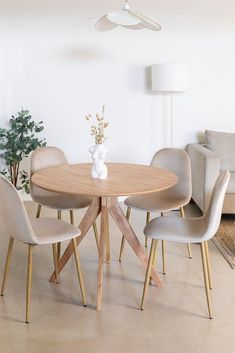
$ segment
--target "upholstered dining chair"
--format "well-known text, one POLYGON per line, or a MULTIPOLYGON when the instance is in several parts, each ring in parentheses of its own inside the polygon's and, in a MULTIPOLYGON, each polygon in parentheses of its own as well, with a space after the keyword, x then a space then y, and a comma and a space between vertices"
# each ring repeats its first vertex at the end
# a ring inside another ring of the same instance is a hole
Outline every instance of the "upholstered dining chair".
MULTIPOLYGON (((85 208, 89 206, 91 202, 90 198, 85 196, 65 195, 58 193, 47 191, 42 189, 31 183, 30 186, 31 197, 38 205, 36 216, 36 218, 40 218, 41 207, 44 206, 57 210, 57 218, 61 220, 62 211, 66 210, 70 212, 70 220, 71 224, 74 224, 74 215, 73 210, 85 208)), ((35 173, 41 169, 62 164, 67 164, 68 162, 66 157, 63 151, 56 147, 52 146, 48 146, 44 147, 41 147, 35 150, 32 155, 31 160, 30 170, 31 176, 35 173)), ((98 249, 98 233, 96 223, 94 223, 93 226, 97 247, 98 249)), ((60 242, 57 246, 57 254, 58 260, 60 257, 60 242)))
POLYGON ((2 222, 10 236, 9 244, 5 266, 1 292, 1 296, 3 296, 6 284, 10 263, 14 240, 15 239, 22 242, 28 246, 28 264, 27 275, 26 298, 26 323, 29 323, 30 309, 31 284, 32 282, 32 258, 33 248, 38 245, 52 244, 54 265, 56 276, 56 281, 58 284, 58 266, 56 250, 56 243, 68 240, 72 241, 78 277, 82 294, 83 304, 86 307, 86 301, 84 285, 76 243, 76 239, 81 234, 80 230, 73 225, 55 218, 48 218, 34 219, 30 222, 23 204, 14 186, 6 179, 2 176, 0 176, 0 192, 1 196, 0 211, 2 222))
MULTIPOLYGON (((160 212, 163 218, 165 212, 168 212, 176 209, 180 209, 181 217, 185 217, 184 210, 184 206, 188 204, 191 198, 192 193, 191 174, 191 166, 189 156, 184 150, 176 148, 165 148, 158 151, 154 156, 151 162, 151 167, 158 167, 168 169, 177 174, 179 178, 179 182, 174 186, 166 190, 164 190, 154 193, 137 196, 128 197, 125 201, 125 205, 127 206, 127 211, 126 216, 129 221, 131 209, 134 209, 147 212, 146 223, 147 225, 150 220, 150 212, 160 212)), ((163 239, 162 244, 162 256, 163 274, 166 274, 165 247, 165 242, 163 239)), ((120 250, 119 261, 121 261, 125 239, 123 235, 120 250)), ((187 244, 189 258, 192 258, 191 248, 189 244, 187 244)), ((145 246, 147 246, 147 236, 145 242, 145 246)))
POLYGON ((150 278, 151 269, 153 265, 154 254, 157 249, 157 244, 158 240, 163 240, 181 243, 195 243, 200 244, 205 287, 209 316, 210 320, 212 317, 212 313, 210 293, 210 289, 212 289, 211 274, 210 262, 208 246, 208 240, 214 236, 219 227, 221 216, 225 193, 229 182, 230 174, 228 171, 222 171, 218 177, 211 196, 209 207, 205 214, 202 217, 181 219, 174 217, 156 218, 147 224, 144 230, 144 235, 152 239, 151 247, 143 292, 141 304, 141 309, 144 310, 144 302, 150 278))

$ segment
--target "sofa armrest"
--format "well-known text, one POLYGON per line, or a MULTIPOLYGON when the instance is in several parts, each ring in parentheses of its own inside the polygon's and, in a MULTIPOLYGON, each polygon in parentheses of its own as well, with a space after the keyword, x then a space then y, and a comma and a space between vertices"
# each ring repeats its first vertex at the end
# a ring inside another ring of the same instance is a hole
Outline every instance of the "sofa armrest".
POLYGON ((203 212, 205 212, 209 204, 210 196, 216 180, 219 174, 220 168, 220 158, 216 154, 200 144, 189 144, 187 148, 189 156, 191 161, 192 173, 192 197, 193 199, 203 212))

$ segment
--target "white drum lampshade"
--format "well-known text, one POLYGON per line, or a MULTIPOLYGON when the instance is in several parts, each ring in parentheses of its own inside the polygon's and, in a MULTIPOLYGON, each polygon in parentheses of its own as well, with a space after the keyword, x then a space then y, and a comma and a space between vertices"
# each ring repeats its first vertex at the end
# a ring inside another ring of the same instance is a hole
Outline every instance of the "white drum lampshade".
POLYGON ((171 100, 171 106, 170 129, 170 147, 173 147, 173 92, 181 92, 186 90, 187 86, 187 81, 186 68, 184 64, 156 64, 152 66, 152 91, 165 92, 170 92, 171 100))
POLYGON ((171 92, 176 92, 185 91, 187 87, 186 70, 186 68, 184 64, 154 64, 156 65, 152 65, 152 90, 154 91, 171 92))

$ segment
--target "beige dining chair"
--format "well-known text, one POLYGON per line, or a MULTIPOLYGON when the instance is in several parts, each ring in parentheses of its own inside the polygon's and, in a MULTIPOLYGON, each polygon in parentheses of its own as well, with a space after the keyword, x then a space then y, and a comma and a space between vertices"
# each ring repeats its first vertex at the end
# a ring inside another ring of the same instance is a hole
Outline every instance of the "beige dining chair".
POLYGON ((188 218, 182 219, 174 217, 156 218, 146 225, 144 231, 144 235, 152 239, 151 247, 143 292, 141 304, 141 309, 144 310, 144 302, 150 278, 151 270, 155 253, 157 250, 157 244, 158 240, 162 240, 183 243, 195 243, 200 244, 205 287, 208 309, 210 319, 212 319, 212 313, 210 293, 210 289, 212 289, 211 274, 210 260, 208 246, 208 240, 212 238, 218 230, 220 222, 224 198, 227 188, 230 176, 229 171, 223 171, 219 176, 214 187, 211 197, 209 207, 204 216, 195 218, 188 218))
MULTIPOLYGON (((149 194, 128 197, 125 201, 125 205, 127 206, 127 211, 126 216, 129 221, 131 209, 134 209, 147 212, 146 223, 147 225, 150 220, 150 212, 160 212, 163 218, 165 212, 168 212, 173 210, 180 209, 181 217, 185 218, 184 206, 188 204, 191 198, 192 193, 191 174, 191 166, 189 156, 184 150, 176 148, 165 148, 158 151, 154 156, 151 162, 151 166, 163 168, 170 170, 177 174, 179 178, 179 182, 174 186, 168 189, 149 194)), ((165 247, 165 242, 163 239, 162 244, 162 258, 163 274, 166 274, 165 247)), ((120 250, 119 261, 121 261, 124 247, 125 239, 123 235, 120 250)), ((189 258, 192 258, 190 244, 187 244, 189 258)), ((147 236, 145 242, 145 246, 147 246, 147 236)))
POLYGON ((73 225, 55 218, 48 218, 34 219, 30 222, 22 201, 13 185, 6 179, 0 175, 0 192, 1 196, 0 211, 0 215, 3 226, 5 226, 7 232, 9 233, 10 237, 1 290, 1 296, 3 296, 6 284, 7 277, 9 270, 10 263, 14 240, 15 239, 22 242, 28 246, 28 264, 27 275, 26 298, 26 323, 29 323, 30 309, 30 303, 32 276, 32 255, 34 247, 38 245, 52 244, 54 264, 54 267, 56 275, 56 282, 59 283, 58 272, 58 266, 56 250, 56 243, 71 240, 73 245, 74 254, 79 282, 82 295, 83 305, 86 306, 86 300, 85 291, 77 247, 76 239, 81 234, 80 230, 73 225))
MULTIPOLYGON (((31 182, 30 187, 31 197, 38 205, 36 216, 36 218, 40 218, 41 207, 44 206, 57 210, 57 218, 61 219, 62 215, 62 211, 70 211, 70 220, 71 224, 74 224, 74 215, 73 211, 79 209, 85 208, 89 206, 91 202, 91 198, 84 196, 66 195, 59 193, 52 192, 44 190, 38 187, 31 182)), ((41 147, 35 150, 32 155, 30 168, 31 178, 33 174, 42 169, 62 164, 67 164, 68 162, 66 157, 63 151, 56 147, 52 146, 48 146, 44 147, 41 147)), ((96 223, 94 223, 93 226, 97 247, 98 249, 98 233, 96 223)), ((57 256, 59 261, 60 255, 60 242, 57 246, 57 256)))

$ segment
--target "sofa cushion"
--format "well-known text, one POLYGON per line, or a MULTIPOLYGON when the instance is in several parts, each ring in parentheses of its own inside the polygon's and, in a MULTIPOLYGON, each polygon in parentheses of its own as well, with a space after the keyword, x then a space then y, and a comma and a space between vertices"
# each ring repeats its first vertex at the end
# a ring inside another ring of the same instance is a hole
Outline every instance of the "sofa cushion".
POLYGON ((226 193, 234 193, 235 195, 235 173, 233 172, 230 173, 230 178, 228 186, 226 193))
POLYGON ((208 130, 206 130, 205 133, 206 143, 206 147, 215 153, 220 157, 220 166, 221 170, 227 170, 234 171, 235 173, 235 133, 220 132, 208 130))

